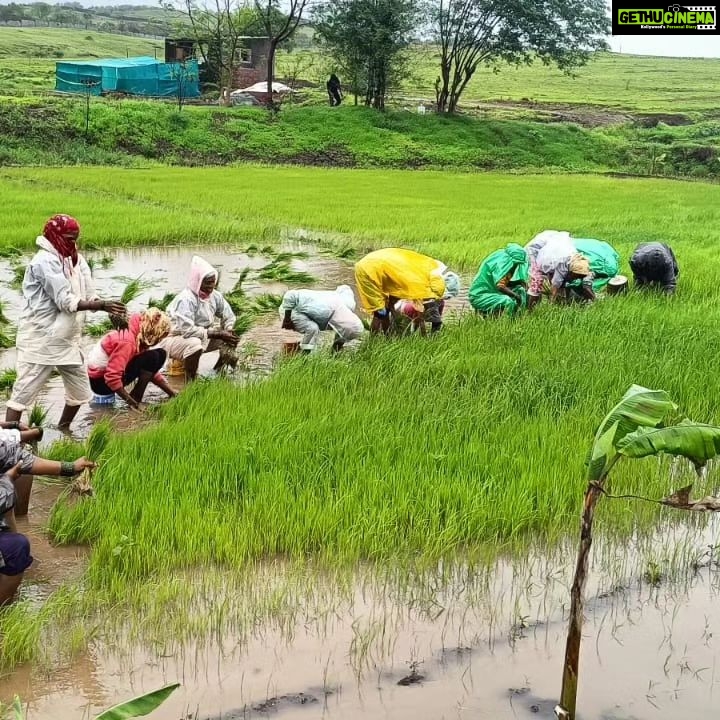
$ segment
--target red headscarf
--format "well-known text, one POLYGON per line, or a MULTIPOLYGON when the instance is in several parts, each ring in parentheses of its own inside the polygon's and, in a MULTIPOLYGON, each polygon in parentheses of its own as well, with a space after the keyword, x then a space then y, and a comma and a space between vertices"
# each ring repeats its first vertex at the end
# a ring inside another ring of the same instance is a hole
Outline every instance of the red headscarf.
POLYGON ((43 231, 43 235, 51 244, 63 259, 67 258, 71 260, 73 266, 76 266, 78 261, 78 252, 76 242, 80 232, 80 227, 77 221, 71 216, 59 214, 54 216, 47 221, 43 231))

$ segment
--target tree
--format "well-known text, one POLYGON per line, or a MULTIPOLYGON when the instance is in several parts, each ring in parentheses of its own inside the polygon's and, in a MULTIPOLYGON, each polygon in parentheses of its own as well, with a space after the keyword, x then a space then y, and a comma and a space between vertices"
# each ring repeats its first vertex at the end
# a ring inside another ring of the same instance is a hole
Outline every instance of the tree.
POLYGON ((196 66, 194 60, 189 67, 187 60, 172 63, 170 70, 171 78, 177 82, 177 90, 176 94, 178 105, 178 111, 181 112, 185 100, 187 96, 188 84, 197 80, 197 75, 195 71, 196 66))
MULTIPOLYGON (((231 87, 235 64, 238 58, 243 36, 255 34, 260 27, 257 13, 240 0, 161 0, 161 5, 164 9, 181 13, 187 20, 187 24, 207 70, 209 79, 221 86, 231 87)), ((184 27, 181 32, 186 33, 188 28, 184 27)))
POLYGON ((280 6, 280 0, 254 0, 255 8, 258 14, 260 23, 268 40, 267 71, 267 105, 269 109, 275 109, 272 91, 272 86, 274 75, 274 59, 278 46, 292 38, 301 20, 309 0, 288 0, 285 4, 285 8, 281 13, 280 6))
MULTIPOLYGON (((677 407, 666 393, 633 385, 602 422, 596 433, 588 464, 587 477, 588 484, 584 499, 579 547, 571 593, 571 604, 560 703, 554 710, 560 720, 575 720, 580 648, 582 630, 584 595, 592 537, 592 528, 596 504, 602 494, 614 497, 606 492, 605 487, 610 471, 622 457, 639 458, 658 455, 664 453, 689 459, 699 476, 709 460, 720 454, 720 427, 696 423, 686 419, 677 420, 677 407)), ((653 501, 670 507, 695 511, 720 511, 720 499, 708 496, 697 502, 690 502, 691 485, 663 499, 653 501)))
POLYGON ((365 96, 365 104, 383 110, 388 90, 406 75, 407 59, 405 51, 413 40, 413 35, 420 22, 420 10, 417 0, 327 0, 314 14, 317 37, 349 80, 349 84, 355 93, 362 92, 365 96))
POLYGON ((511 64, 532 63, 535 58, 546 64, 554 63, 562 70, 569 71, 586 63, 593 51, 607 48, 604 38, 610 31, 605 0, 432 0, 431 15, 432 32, 440 52, 440 75, 436 81, 436 100, 438 112, 454 112, 465 88, 481 64, 496 65, 502 62, 511 64))

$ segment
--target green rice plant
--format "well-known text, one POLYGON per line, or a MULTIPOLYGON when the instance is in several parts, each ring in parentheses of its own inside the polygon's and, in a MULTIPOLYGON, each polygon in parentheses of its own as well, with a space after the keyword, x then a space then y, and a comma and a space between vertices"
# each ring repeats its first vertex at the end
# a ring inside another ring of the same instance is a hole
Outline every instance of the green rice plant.
POLYGON ((175 296, 175 293, 165 293, 160 299, 152 298, 148 301, 148 307, 155 307, 161 310, 165 311, 175 296))
POLYGON ((259 313, 277 311, 277 310, 282 302, 282 296, 271 293, 263 293, 263 294, 252 297, 252 304, 255 310, 259 313))
POLYGON ((288 262, 284 261, 274 261, 260 270, 258 275, 259 279, 266 280, 270 280, 292 284, 302 284, 309 285, 315 283, 316 279, 308 273, 301 271, 293 270, 288 262))
POLYGON ((107 255, 103 255, 98 262, 99 266, 104 269, 108 269, 112 265, 114 261, 114 257, 107 255))
POLYGON ((48 414, 48 410, 44 408, 39 404, 35 403, 32 408, 29 415, 29 425, 32 427, 44 427, 48 414))
POLYGON ((11 278, 9 282, 10 287, 17 290, 21 290, 24 279, 25 273, 26 268, 24 264, 16 264, 11 266, 11 278))
POLYGON ((126 305, 134 300, 145 290, 152 287, 153 283, 150 281, 143 281, 141 276, 138 277, 130 280, 129 279, 120 297, 120 302, 126 305))
POLYGON ((84 333, 92 337, 102 337, 113 329, 113 324, 108 318, 93 324, 86 324, 84 328, 84 333))
POLYGON ((15 335, 13 331, 8 332, 7 328, 0 327, 0 348, 5 349, 11 348, 15 346, 15 335))
POLYGON ((7 392, 12 389, 17 377, 17 372, 14 368, 4 369, 0 375, 0 390, 7 392))
POLYGON ((0 300, 0 325, 9 325, 10 322, 5 313, 5 305, 6 305, 5 301, 0 300))
POLYGON ((0 247, 0 258, 16 258, 22 255, 22 251, 18 248, 11 246, 7 247, 0 247))
POLYGON ((92 461, 98 461, 104 453, 113 434, 112 426, 108 420, 104 420, 95 424, 92 429, 85 444, 85 456, 92 461))

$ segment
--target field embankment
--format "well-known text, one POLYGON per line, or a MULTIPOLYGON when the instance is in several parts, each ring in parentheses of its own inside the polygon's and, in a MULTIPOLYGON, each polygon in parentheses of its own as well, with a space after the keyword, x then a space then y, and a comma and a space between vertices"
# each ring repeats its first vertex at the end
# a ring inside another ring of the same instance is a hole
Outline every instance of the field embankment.
POLYGON ((274 118, 261 108, 186 107, 180 112, 170 103, 92 100, 87 130, 84 99, 0 99, 1 165, 53 165, 86 164, 136 166, 151 163, 196 166, 257 162, 349 167, 426 168, 560 172, 611 172, 703 178, 720 176, 720 121, 687 118, 687 125, 673 126, 646 117, 636 123, 584 127, 577 123, 549 121, 526 111, 526 118, 422 115, 400 110, 383 113, 356 107, 287 106, 274 118))

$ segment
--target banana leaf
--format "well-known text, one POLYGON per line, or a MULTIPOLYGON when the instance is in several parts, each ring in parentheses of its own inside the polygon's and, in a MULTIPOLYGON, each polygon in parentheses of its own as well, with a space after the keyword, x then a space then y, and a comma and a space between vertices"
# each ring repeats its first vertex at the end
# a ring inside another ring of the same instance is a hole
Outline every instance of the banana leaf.
POLYGON ((127 720, 138 717, 147 715, 159 707, 180 684, 176 683, 164 687, 121 704, 115 706, 103 712, 94 719, 96 720, 127 720))
POLYGON ((621 439, 642 427, 657 428, 676 407, 665 391, 651 390, 634 384, 604 419, 597 430, 588 462, 588 480, 597 481, 604 477, 618 456, 617 446, 621 439))
POLYGON ((633 432, 628 434, 616 443, 617 451, 624 456, 632 458, 640 458, 661 453, 684 457, 690 460, 697 468, 701 468, 711 459, 720 454, 720 427, 697 423, 686 419, 679 424, 661 428, 640 427, 633 432))

